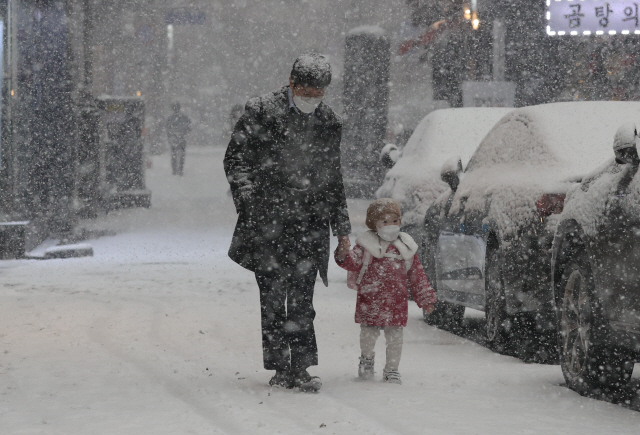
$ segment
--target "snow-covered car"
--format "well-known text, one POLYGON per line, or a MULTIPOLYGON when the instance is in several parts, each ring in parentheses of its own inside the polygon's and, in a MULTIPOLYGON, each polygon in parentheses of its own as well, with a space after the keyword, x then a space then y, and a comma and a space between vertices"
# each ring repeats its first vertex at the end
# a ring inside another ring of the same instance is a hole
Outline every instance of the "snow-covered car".
POLYGON ((438 198, 425 214, 422 262, 436 288, 438 303, 433 313, 424 317, 430 323, 446 326, 456 326, 462 320, 465 306, 485 311, 487 341, 494 349, 503 350, 512 344, 518 320, 531 326, 536 335, 532 338, 555 347, 556 318, 553 308, 550 278, 552 240, 567 191, 600 162, 610 156, 612 137, 619 125, 626 120, 640 119, 640 102, 573 102, 548 104, 515 109, 501 119, 486 136, 473 155, 463 173, 461 163, 444 165, 441 176, 452 188, 438 198))
POLYGON ((376 197, 381 198, 387 197, 395 199, 401 206, 403 214, 403 231, 409 232, 417 241, 420 237, 420 229, 426 211, 433 201, 449 188, 440 178, 440 168, 452 155, 459 156, 465 165, 483 138, 500 119, 512 109, 496 108, 456 108, 435 110, 421 120, 394 166, 387 172, 383 183, 376 193, 376 197))
MULTIPOLYGON (((636 175, 638 171, 638 160, 625 162, 621 159, 612 158, 569 190, 555 235, 552 254, 552 270, 554 297, 558 315, 560 358, 562 370, 567 383, 571 388, 586 394, 598 389, 616 389, 629 383, 635 362, 640 360, 640 177, 636 175)), ((635 125, 622 127, 616 134, 616 142, 625 135, 631 151, 635 150, 637 159, 635 125)))

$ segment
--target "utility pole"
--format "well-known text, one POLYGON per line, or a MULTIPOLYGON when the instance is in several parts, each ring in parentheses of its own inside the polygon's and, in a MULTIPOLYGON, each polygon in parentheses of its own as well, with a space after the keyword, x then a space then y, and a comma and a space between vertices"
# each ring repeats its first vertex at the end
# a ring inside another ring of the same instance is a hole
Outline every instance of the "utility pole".
POLYGON ((76 186, 75 193, 79 207, 76 211, 79 216, 85 218, 96 217, 101 204, 100 179, 100 168, 99 112, 96 106, 93 94, 93 48, 94 20, 93 0, 83 0, 83 29, 82 38, 83 68, 83 88, 79 103, 79 144, 77 156, 76 186))
POLYGON ((94 31, 93 20, 92 0, 83 0, 83 46, 84 68, 84 83, 85 91, 90 94, 92 93, 93 75, 93 57, 92 36, 94 31))
POLYGON ((506 48, 505 37, 506 29, 504 23, 497 19, 493 21, 493 69, 493 81, 505 81, 505 64, 506 48))

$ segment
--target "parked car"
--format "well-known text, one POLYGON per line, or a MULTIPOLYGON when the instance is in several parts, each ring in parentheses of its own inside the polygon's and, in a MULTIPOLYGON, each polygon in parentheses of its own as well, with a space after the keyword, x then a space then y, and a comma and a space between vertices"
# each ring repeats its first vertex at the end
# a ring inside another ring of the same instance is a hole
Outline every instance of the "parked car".
POLYGON ((630 381, 635 361, 640 361, 640 179, 637 175, 638 167, 635 125, 621 127, 616 134, 615 144, 635 153, 635 160, 626 158, 617 151, 617 159, 612 158, 569 191, 555 236, 552 254, 552 269, 554 300, 558 312, 560 359, 562 370, 567 383, 571 388, 586 394, 598 389, 618 389, 630 381))
POLYGON ((433 201, 450 187, 440 179, 440 168, 451 155, 459 156, 465 165, 484 137, 499 120, 512 109, 496 108, 457 108, 436 110, 424 117, 401 152, 393 146, 387 146, 383 151, 382 160, 393 166, 386 174, 383 184, 375 193, 378 198, 389 197, 395 199, 401 206, 403 213, 403 230, 413 236, 415 240, 419 240, 422 222, 426 211, 433 201))
POLYGON ((548 104, 515 109, 502 118, 484 138, 463 172, 461 162, 450 162, 443 166, 441 175, 451 188, 437 199, 425 215, 422 244, 423 264, 437 291, 438 303, 433 313, 424 319, 433 324, 452 327, 461 323, 465 307, 484 310, 486 319, 487 343, 498 350, 506 350, 512 342, 517 321, 534 326, 535 340, 555 340, 556 322, 551 287, 551 245, 567 191, 597 164, 610 155, 610 142, 616 129, 624 119, 640 119, 640 102, 573 102, 548 104))

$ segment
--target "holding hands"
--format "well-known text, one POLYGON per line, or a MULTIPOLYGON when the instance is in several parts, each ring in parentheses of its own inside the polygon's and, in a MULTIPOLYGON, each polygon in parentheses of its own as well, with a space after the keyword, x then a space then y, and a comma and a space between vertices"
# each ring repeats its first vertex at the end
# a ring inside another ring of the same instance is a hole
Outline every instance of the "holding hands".
POLYGON ((338 236, 338 246, 335 252, 336 259, 340 262, 344 261, 349 252, 351 244, 348 236, 338 236))

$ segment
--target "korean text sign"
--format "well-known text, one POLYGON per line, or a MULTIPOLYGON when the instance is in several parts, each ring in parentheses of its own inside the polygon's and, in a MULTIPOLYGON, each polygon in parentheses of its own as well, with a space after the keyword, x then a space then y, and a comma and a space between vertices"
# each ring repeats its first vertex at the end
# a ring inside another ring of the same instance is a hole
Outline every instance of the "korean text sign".
POLYGON ((606 1, 600 0, 547 0, 547 34, 552 35, 587 35, 594 34, 598 35, 605 34, 640 34, 640 0, 610 0, 606 1))

